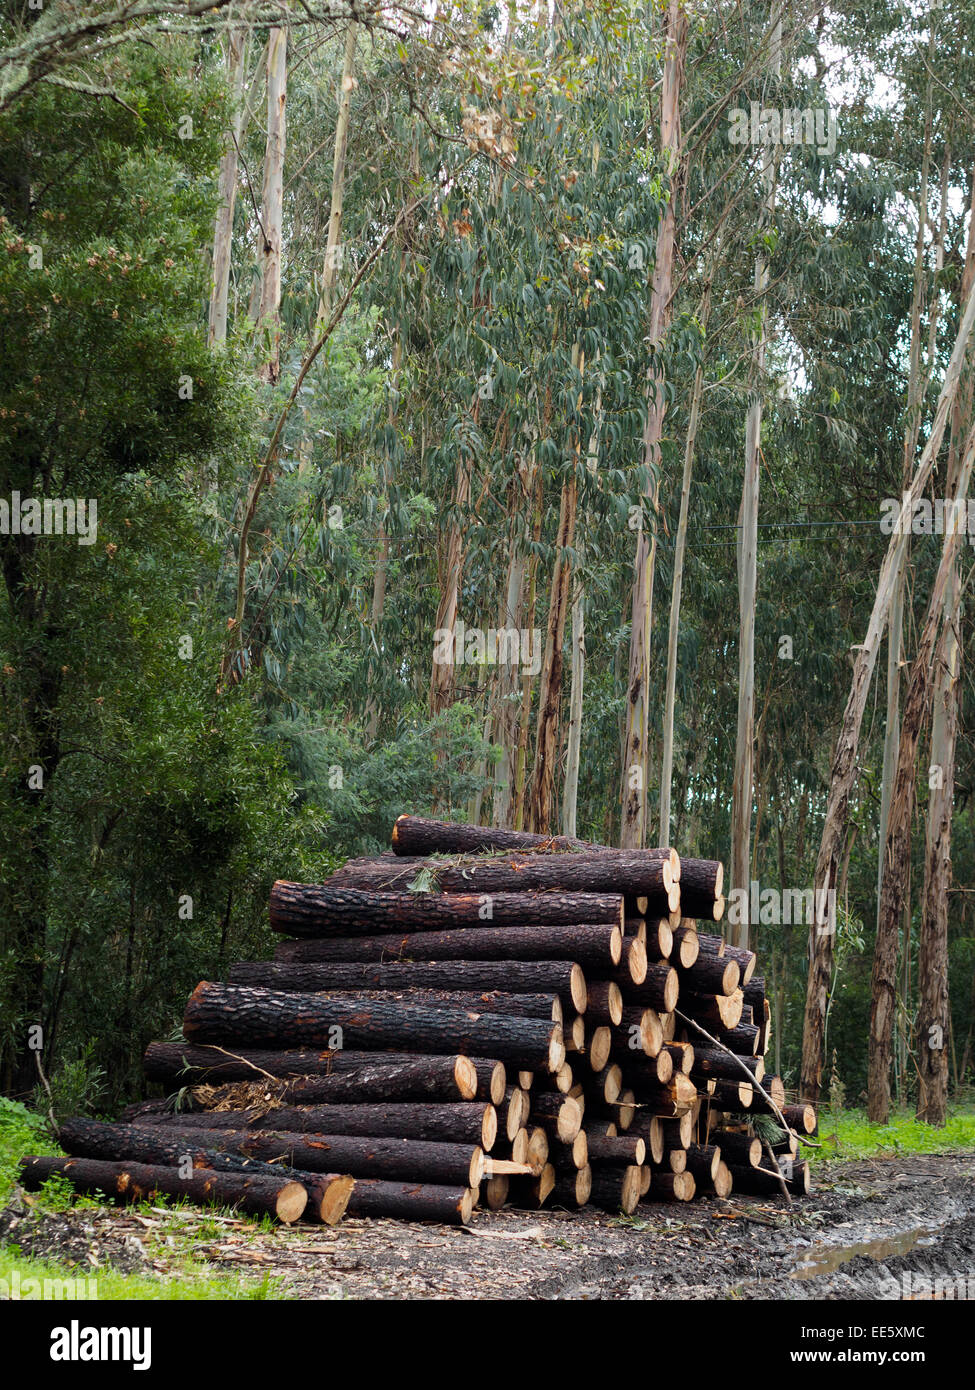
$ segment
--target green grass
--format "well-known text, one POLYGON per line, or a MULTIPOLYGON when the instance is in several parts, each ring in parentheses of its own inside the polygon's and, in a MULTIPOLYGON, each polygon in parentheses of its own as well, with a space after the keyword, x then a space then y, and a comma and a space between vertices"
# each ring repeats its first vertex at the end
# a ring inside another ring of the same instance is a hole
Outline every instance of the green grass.
MULTIPOLYGON (((22 1291, 26 1280, 96 1279, 98 1301, 155 1300, 265 1300, 286 1297, 280 1280, 267 1276, 221 1275, 193 1255, 193 1247, 202 1240, 213 1239, 227 1233, 219 1219, 199 1218, 194 1207, 162 1197, 127 1210, 151 1215, 160 1225, 141 1236, 149 1256, 165 1264, 169 1274, 124 1273, 105 1263, 96 1269, 88 1265, 82 1267, 24 1255, 16 1244, 0 1244, 0 1287, 4 1292, 12 1286, 15 1272, 22 1291), (192 1221, 183 1218, 183 1208, 194 1213, 192 1221), (159 1207, 171 1209, 160 1222, 159 1207)), ((11 1200, 15 1186, 21 1156, 60 1153, 43 1118, 16 1102, 0 1097, 0 1209, 11 1200)), ((69 1182, 55 1177, 30 1198, 38 1214, 114 1209, 110 1200, 77 1194, 69 1182)), ((233 1228, 238 1236, 242 1230, 255 1240, 273 1231, 269 1218, 233 1228)), ((234 1216, 229 1210, 214 1208, 208 1217, 234 1216)))
POLYGON ((825 1110, 821 1112, 818 1140, 824 1141, 822 1149, 803 1148, 803 1156, 814 1162, 830 1159, 860 1159, 872 1157, 888 1157, 901 1154, 938 1154, 975 1149, 975 1105, 968 1104, 951 1108, 947 1125, 943 1128, 936 1128, 916 1120, 912 1112, 904 1111, 893 1114, 888 1124, 882 1125, 870 1122, 862 1110, 846 1110, 838 1114, 825 1110), (837 1143, 828 1142, 834 1134, 837 1143))

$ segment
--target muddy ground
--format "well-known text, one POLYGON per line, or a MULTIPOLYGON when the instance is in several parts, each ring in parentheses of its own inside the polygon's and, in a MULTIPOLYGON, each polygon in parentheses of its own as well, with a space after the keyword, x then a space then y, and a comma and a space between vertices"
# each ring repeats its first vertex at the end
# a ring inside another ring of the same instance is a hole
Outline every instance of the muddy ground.
POLYGON ((17 1243, 24 1252, 70 1262, 89 1275, 106 1265, 165 1276, 176 1269, 180 1253, 191 1253, 218 1271, 252 1277, 277 1276, 285 1294, 301 1299, 778 1299, 975 1298, 975 1154, 829 1163, 818 1168, 814 1193, 785 1210, 780 1199, 740 1197, 642 1205, 629 1220, 593 1211, 482 1212, 469 1229, 347 1218, 337 1229, 304 1226, 262 1234, 247 1223, 192 1212, 84 1210, 46 1216, 19 1201, 0 1214, 0 1241, 17 1243))

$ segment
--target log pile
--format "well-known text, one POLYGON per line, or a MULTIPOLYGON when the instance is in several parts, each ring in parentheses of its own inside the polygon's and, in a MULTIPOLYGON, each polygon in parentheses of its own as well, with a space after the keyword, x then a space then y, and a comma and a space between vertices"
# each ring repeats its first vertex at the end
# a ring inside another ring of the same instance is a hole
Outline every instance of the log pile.
POLYGON ((225 982, 200 982, 186 1006, 182 1042, 149 1044, 145 1075, 177 1092, 180 1104, 151 1100, 128 1108, 120 1125, 69 1120, 59 1136, 69 1159, 24 1159, 23 1182, 30 1187, 57 1172, 87 1191, 96 1187, 125 1201, 157 1192, 231 1203, 287 1222, 302 1218, 335 1224, 344 1213, 467 1223, 477 1207, 552 1205, 632 1213, 641 1201, 689 1201, 697 1194, 804 1194, 810 1181, 798 1144, 816 1129, 813 1107, 787 1103, 782 1080, 765 1074, 772 1019, 755 956, 714 934, 724 910, 722 864, 679 856, 670 848, 624 851, 568 840, 401 816, 394 827, 391 854, 351 861, 320 886, 277 882, 270 898, 271 927, 285 936, 271 961, 236 964, 225 982))

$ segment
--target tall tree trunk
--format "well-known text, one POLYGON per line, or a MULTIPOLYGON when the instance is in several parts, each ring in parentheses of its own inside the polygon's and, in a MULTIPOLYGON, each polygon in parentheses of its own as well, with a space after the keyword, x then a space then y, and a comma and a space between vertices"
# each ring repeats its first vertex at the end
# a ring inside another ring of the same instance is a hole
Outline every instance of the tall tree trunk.
MULTIPOLYGON (((898 926, 904 902, 906 875, 910 860, 910 835, 915 795, 915 764, 917 748, 929 702, 932 657, 950 579, 954 570, 960 535, 957 527, 947 534, 917 653, 912 666, 902 725, 897 770, 891 797, 878 928, 872 975, 868 1079, 868 1118, 886 1124, 890 1105, 890 1067, 892 1030, 897 984, 898 926)), ((967 437, 957 488, 952 498, 959 507, 965 507, 975 453, 975 429, 967 437)))
POLYGON ((218 176, 218 208, 215 220, 212 261, 212 285, 208 319, 208 342, 211 346, 224 344, 227 333, 229 285, 237 184, 238 150, 243 131, 245 116, 243 93, 250 34, 240 29, 231 29, 228 35, 226 61, 228 84, 233 94, 234 108, 233 124, 227 136, 218 176))
MULTIPOLYGON (((502 751, 495 769, 492 816, 494 826, 510 827, 514 797, 514 777, 518 728, 518 710, 517 699, 519 688, 518 664, 508 659, 500 664, 498 675, 495 741, 502 751)), ((529 475, 530 465, 520 459, 517 473, 510 484, 508 512, 508 564, 499 625, 505 632, 522 631, 525 572, 525 551, 518 532, 518 515, 521 501, 529 502, 533 494, 533 485, 529 475)))
MULTIPOLYGON (((765 364, 768 344, 767 295, 770 274, 768 253, 763 244, 755 260, 754 283, 756 311, 760 317, 760 327, 753 339, 749 378, 750 400, 746 418, 744 475, 740 515, 741 528, 738 551, 739 621, 738 653, 739 659, 737 728, 732 793, 731 851, 731 881, 734 888, 744 891, 745 904, 734 932, 736 946, 748 949, 749 929, 751 819, 754 781, 755 703, 754 678, 754 644, 757 591, 757 557, 761 437, 765 364)), ((776 155, 773 145, 765 148, 763 171, 765 193, 761 222, 762 230, 771 229, 775 208, 776 155)), ((781 74, 781 20, 774 27, 770 38, 769 71, 777 87, 781 74)))
MULTIPOLYGON (((880 573, 873 607, 864 641, 857 647, 851 688, 833 755, 828 799, 815 876, 818 912, 822 915, 826 892, 835 888, 840 857, 845 842, 849 800, 855 778, 861 724, 878 651, 890 605, 912 507, 923 492, 941 444, 949 412, 955 399, 975 316, 975 286, 964 303, 957 337, 946 371, 931 430, 915 472, 899 528, 893 532, 880 573)), ((800 1094, 815 1101, 820 1093, 825 1020, 832 961, 832 924, 820 920, 812 930, 803 1037, 800 1094)))
POLYGON ((354 63, 357 34, 355 22, 350 22, 347 29, 339 91, 334 146, 330 206, 325 257, 321 276, 318 308, 315 322, 314 337, 319 337, 333 311, 336 285, 342 264, 342 230, 344 199, 346 157, 352 95, 355 88, 354 63))
POLYGON ((283 223, 283 175, 286 140, 287 53, 288 29, 275 27, 270 30, 267 51, 267 135, 264 166, 261 229, 261 290, 257 313, 257 322, 261 336, 263 360, 259 370, 260 378, 275 383, 280 377, 280 318, 283 223))
POLYGON ((578 482, 574 472, 563 484, 551 585, 545 649, 542 668, 536 731, 535 762, 533 772, 529 828, 535 833, 546 834, 553 830, 552 821, 555 773, 558 751, 558 732, 560 715, 564 636, 571 577, 571 562, 564 552, 574 546, 578 490, 578 482))
MULTIPOLYGON (((429 705, 431 716, 436 716, 452 704, 455 679, 455 643, 463 564, 463 530, 458 520, 454 519, 449 523, 446 549, 442 570, 443 575, 436 619, 436 630, 445 636, 440 646, 451 653, 451 661, 438 660, 436 651, 432 665, 429 705)), ((457 458, 454 489, 454 509, 462 513, 470 501, 471 469, 467 458, 462 451, 457 458)))
POLYGON ((569 722, 562 818, 562 834, 572 837, 577 835, 577 817, 578 787, 581 747, 585 661, 585 594, 581 581, 576 579, 572 608, 571 685, 569 722))
MULTIPOLYGON (((680 613, 689 511, 689 497, 692 478, 694 456, 703 392, 703 366, 699 364, 695 374, 686 440, 679 516, 676 538, 668 636, 668 646, 660 792, 660 844, 671 844, 671 797, 672 793, 677 663, 680 613)), ((708 288, 701 314, 702 326, 707 324, 710 296, 708 288)))
MULTIPOLYGON (((675 204, 679 182, 681 143, 679 102, 687 40, 687 19, 680 0, 670 0, 667 19, 660 122, 661 156, 672 186, 658 229, 651 292, 649 342, 653 357, 649 376, 647 417, 643 437, 643 461, 651 476, 644 495, 652 501, 655 517, 659 507, 661 455, 660 450, 666 406, 666 389, 661 366, 657 360, 672 314, 675 231, 675 204)), ((656 550, 656 525, 650 537, 641 524, 637 540, 631 606, 631 626, 625 725, 620 843, 623 848, 640 848, 645 844, 647 827, 650 650, 653 590, 656 550)))
MULTIPOLYGON (((925 134, 918 204, 918 224, 915 247, 914 277, 911 310, 911 328, 907 404, 903 444, 902 491, 909 485, 919 432, 922 396, 921 387, 921 303, 925 279, 926 231, 928 219, 928 186, 932 133, 931 95, 932 83, 929 76, 926 92, 925 134)), ((896 770, 900 732, 899 707, 903 638, 904 594, 909 544, 903 552, 897 574, 888 626, 887 695, 878 840, 877 905, 876 922, 879 930, 881 892, 891 789, 896 770)), ((932 56, 933 27, 929 39, 929 63, 932 56)))

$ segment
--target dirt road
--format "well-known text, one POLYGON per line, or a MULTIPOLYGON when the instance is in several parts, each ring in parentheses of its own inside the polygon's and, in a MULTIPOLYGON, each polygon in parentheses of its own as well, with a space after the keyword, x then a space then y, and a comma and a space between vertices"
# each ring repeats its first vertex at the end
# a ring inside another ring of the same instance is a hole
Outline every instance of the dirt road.
MULTIPOLYGON (((347 1220, 335 1229, 300 1227, 262 1235, 244 1222, 200 1223, 205 1236, 194 1240, 191 1212, 178 1244, 221 1271, 280 1278, 285 1293, 301 1299, 778 1299, 975 1298, 975 1154, 832 1163, 817 1168, 815 1192, 786 1211, 779 1199, 739 1198, 641 1206, 629 1220, 587 1210, 576 1214, 561 1211, 481 1213, 470 1230, 372 1220, 347 1220)), ((0 1214, 0 1239, 18 1243, 25 1253, 75 1259, 93 1273, 91 1260, 164 1274, 168 1259, 152 1229, 185 1218, 90 1210, 46 1217, 22 1210, 0 1214)))

